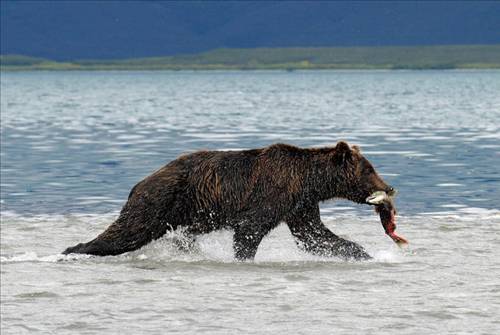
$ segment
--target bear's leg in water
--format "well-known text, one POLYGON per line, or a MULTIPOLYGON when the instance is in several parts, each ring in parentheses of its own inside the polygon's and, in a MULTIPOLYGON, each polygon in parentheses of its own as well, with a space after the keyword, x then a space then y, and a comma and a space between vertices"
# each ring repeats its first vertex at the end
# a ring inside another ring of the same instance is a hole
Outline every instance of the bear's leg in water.
POLYGON ((252 220, 251 222, 247 221, 240 223, 234 230, 233 245, 236 259, 243 260, 253 259, 255 256, 259 245, 264 237, 274 228, 275 224, 262 221, 261 222, 252 220))
POLYGON ((73 247, 67 248, 62 254, 76 253, 102 256, 111 255, 116 255, 135 250, 140 248, 153 240, 157 239, 163 235, 170 227, 166 222, 162 223, 161 221, 155 220, 155 222, 132 222, 130 218, 125 219, 120 217, 102 233, 94 239, 86 243, 81 243, 73 247))
POLYGON ((298 245, 304 250, 313 254, 324 256, 337 256, 346 259, 354 259, 358 260, 371 258, 361 246, 356 243, 339 237, 329 230, 321 221, 319 208, 319 204, 304 204, 298 208, 287 218, 286 222, 298 245))
POLYGON ((81 243, 66 249, 63 254, 77 253, 82 254, 88 254, 102 256, 120 254, 138 249, 150 242, 159 238, 165 234, 168 229, 176 230, 179 221, 175 218, 181 215, 172 215, 172 208, 168 208, 164 211, 155 210, 159 206, 150 203, 144 199, 129 199, 119 215, 118 219, 96 238, 86 243, 81 243))

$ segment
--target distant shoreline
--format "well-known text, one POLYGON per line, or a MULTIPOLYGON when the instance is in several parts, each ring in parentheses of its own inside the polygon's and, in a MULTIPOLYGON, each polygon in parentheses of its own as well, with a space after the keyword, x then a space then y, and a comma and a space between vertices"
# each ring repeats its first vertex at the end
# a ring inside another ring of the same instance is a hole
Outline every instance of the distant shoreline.
POLYGON ((429 70, 469 69, 500 69, 500 45, 494 45, 421 46, 401 47, 346 47, 324 48, 267 48, 245 49, 218 49, 197 54, 129 59, 103 60, 85 60, 57 61, 21 55, 0 55, 0 71, 154 71, 168 70, 172 71, 195 70, 283 70, 287 71, 304 70, 429 70))

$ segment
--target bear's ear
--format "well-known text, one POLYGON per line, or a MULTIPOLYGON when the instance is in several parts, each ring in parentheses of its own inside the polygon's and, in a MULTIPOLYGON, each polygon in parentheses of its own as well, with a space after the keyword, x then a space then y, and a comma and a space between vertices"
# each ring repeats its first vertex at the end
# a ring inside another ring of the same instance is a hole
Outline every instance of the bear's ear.
POLYGON ((360 154, 361 152, 361 150, 359 146, 355 145, 352 146, 352 151, 353 151, 360 154))
POLYGON ((344 163, 351 159, 352 154, 351 150, 349 146, 346 142, 342 141, 341 141, 339 142, 338 142, 334 150, 334 157, 336 161, 340 163, 344 163))
POLYGON ((351 149, 350 148, 348 144, 344 141, 339 141, 336 146, 335 148, 336 152, 340 152, 338 153, 345 152, 350 152, 351 149))

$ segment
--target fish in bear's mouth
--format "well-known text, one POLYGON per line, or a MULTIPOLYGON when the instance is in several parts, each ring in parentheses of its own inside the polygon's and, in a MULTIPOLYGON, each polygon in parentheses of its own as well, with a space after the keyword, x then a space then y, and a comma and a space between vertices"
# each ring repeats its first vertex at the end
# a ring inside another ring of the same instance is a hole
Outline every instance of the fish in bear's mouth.
POLYGON ((400 246, 402 246, 409 243, 404 237, 398 236, 395 232, 396 228, 395 219, 396 210, 392 198, 395 194, 389 195, 383 191, 376 191, 366 199, 367 203, 375 205, 375 211, 379 214, 381 222, 386 234, 396 243, 400 246))

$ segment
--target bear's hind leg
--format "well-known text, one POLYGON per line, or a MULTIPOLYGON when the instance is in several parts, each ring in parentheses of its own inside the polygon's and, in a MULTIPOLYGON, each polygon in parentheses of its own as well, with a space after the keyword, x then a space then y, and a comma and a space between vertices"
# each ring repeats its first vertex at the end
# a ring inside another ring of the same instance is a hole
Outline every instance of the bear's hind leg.
POLYGON ((124 246, 118 248, 117 245, 109 241, 103 240, 98 237, 86 243, 80 243, 72 247, 68 247, 62 254, 86 254, 99 256, 118 255, 132 250, 124 246))
POLYGON ((94 239, 86 243, 81 243, 66 249, 63 254, 77 253, 82 254, 87 254, 100 256, 117 255, 127 252, 136 250, 140 248, 153 240, 157 239, 164 235, 169 227, 168 225, 158 222, 154 223, 150 222, 137 223, 131 223, 121 217, 110 226, 102 233, 94 239))
POLYGON ((148 243, 161 237, 169 230, 175 230, 179 224, 179 220, 167 210, 163 211, 155 210, 159 206, 151 205, 144 201, 137 201, 133 204, 129 201, 124 207, 117 220, 113 223, 103 232, 90 242, 80 244, 66 249, 63 254, 75 253, 96 255, 101 256, 112 255, 116 255, 131 251, 137 250, 148 243))

